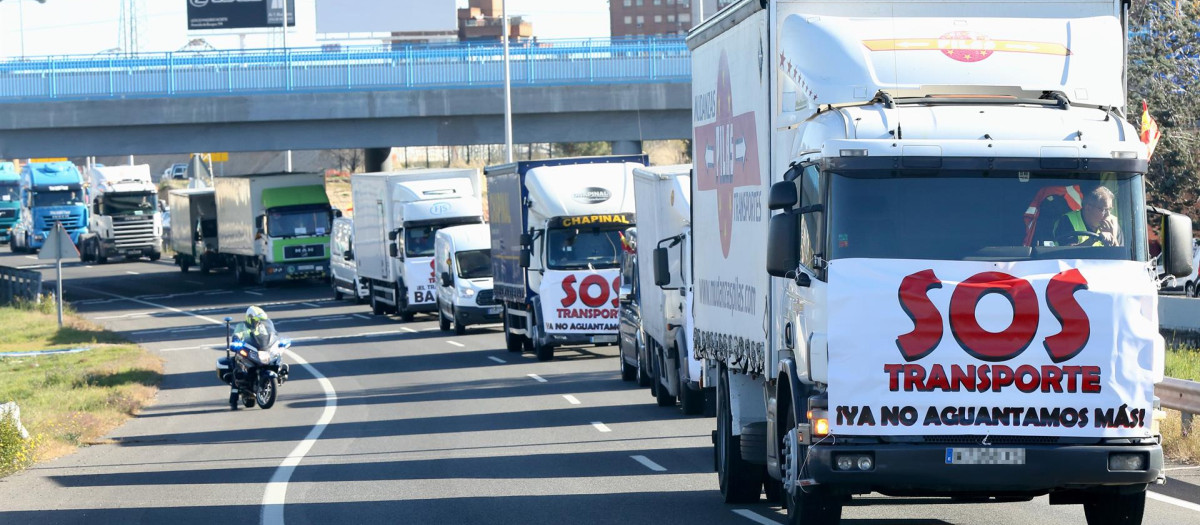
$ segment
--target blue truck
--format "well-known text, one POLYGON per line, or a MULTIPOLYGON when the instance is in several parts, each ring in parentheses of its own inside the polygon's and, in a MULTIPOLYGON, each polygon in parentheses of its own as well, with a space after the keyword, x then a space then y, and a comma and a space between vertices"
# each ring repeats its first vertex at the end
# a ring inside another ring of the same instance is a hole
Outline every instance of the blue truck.
POLYGON ((13 162, 0 162, 0 243, 8 243, 10 239, 10 231, 18 220, 20 213, 19 193, 20 183, 20 178, 13 162))
POLYGON ((11 248, 13 252, 34 252, 41 248, 56 223, 60 222, 74 243, 78 244, 80 236, 86 233, 89 217, 82 185, 82 174, 75 165, 67 161, 28 163, 21 168, 19 195, 21 209, 19 218, 12 230, 11 248))

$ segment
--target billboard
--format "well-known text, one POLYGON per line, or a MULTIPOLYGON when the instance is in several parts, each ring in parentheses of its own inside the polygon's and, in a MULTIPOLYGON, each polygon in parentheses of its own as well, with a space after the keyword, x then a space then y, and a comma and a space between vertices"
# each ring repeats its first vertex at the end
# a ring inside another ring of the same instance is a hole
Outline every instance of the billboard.
POLYGON ((457 32, 457 20, 455 0, 316 0, 317 33, 417 32, 457 32))
MULTIPOLYGON (((282 25, 284 13, 284 0, 187 0, 188 30, 204 30, 278 27, 282 25)), ((295 27, 295 0, 287 0, 287 26, 295 27)))

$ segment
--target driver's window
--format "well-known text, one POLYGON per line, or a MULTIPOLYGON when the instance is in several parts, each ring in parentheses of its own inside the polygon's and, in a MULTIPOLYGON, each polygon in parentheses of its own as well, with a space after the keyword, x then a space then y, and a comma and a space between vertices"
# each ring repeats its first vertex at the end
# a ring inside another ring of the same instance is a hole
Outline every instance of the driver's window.
MULTIPOLYGON (((825 215, 822 211, 800 215, 800 262, 819 276, 819 268, 814 268, 813 259, 823 252, 823 219, 825 215)), ((796 181, 800 190, 800 208, 820 204, 824 204, 825 200, 821 190, 822 186, 822 174, 815 165, 806 166, 796 181)))

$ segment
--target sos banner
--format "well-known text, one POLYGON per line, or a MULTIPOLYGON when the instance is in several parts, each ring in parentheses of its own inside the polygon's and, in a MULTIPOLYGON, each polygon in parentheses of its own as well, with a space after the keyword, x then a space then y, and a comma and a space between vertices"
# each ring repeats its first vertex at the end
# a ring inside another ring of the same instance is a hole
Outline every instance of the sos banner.
POLYGON ((405 283, 408 288, 408 303, 413 305, 434 303, 436 299, 436 284, 434 268, 434 259, 430 257, 410 257, 403 262, 404 266, 405 283))
POLYGON ((1142 437, 1150 435, 1154 383, 1162 378, 1164 345, 1157 331, 1156 291, 1141 263, 1123 261, 1044 261, 1005 263, 846 259, 829 263, 829 408, 833 433, 856 435, 1008 435, 1096 437, 1142 437))
POLYGON ((574 272, 547 270, 543 276, 539 290, 545 333, 616 334, 618 329, 618 291, 620 283, 619 269, 574 272))

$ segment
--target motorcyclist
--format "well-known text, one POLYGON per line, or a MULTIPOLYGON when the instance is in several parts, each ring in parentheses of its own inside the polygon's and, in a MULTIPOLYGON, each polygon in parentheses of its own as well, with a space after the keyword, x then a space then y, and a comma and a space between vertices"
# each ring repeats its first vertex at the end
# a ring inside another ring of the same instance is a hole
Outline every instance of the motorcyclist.
POLYGON ((246 310, 244 323, 233 337, 243 341, 249 341, 261 350, 266 350, 269 346, 269 342, 276 333, 273 323, 268 317, 265 311, 256 305, 250 307, 246 310))

